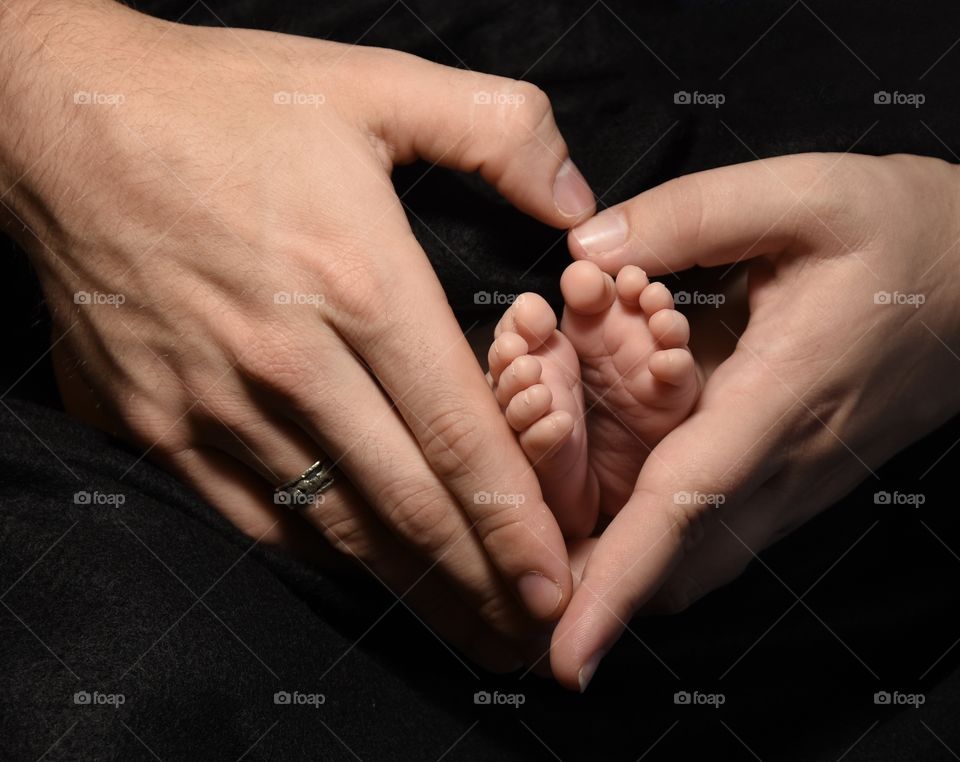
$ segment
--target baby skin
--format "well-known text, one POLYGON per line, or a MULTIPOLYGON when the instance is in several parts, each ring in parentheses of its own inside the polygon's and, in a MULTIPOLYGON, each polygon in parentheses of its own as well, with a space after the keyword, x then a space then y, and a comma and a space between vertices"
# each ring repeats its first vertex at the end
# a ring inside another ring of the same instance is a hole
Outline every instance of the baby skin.
POLYGON ((628 265, 614 279, 587 260, 572 263, 562 275, 561 286, 565 307, 558 331, 554 311, 540 295, 525 292, 499 320, 488 358, 491 383, 502 410, 539 479, 544 498, 567 537, 584 537, 594 531, 600 514, 614 515, 628 500, 644 461, 654 446, 690 414, 700 394, 701 376, 688 346, 689 326, 685 317, 675 309, 672 295, 662 283, 650 283, 642 269, 628 265))

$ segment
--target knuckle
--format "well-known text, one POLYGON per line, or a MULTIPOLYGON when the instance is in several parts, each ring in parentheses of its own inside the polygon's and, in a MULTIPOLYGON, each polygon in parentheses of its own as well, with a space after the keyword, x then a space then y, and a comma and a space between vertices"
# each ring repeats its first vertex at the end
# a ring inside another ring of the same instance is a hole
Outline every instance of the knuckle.
POLYGON ((477 519, 475 526, 476 530, 481 538, 484 546, 492 556, 503 555, 505 549, 516 548, 518 551, 524 547, 523 538, 530 531, 518 512, 511 507, 503 506, 498 506, 496 510, 492 510, 477 519))
POLYGON ((348 249, 345 245, 325 256, 314 256, 311 261, 313 276, 322 286, 325 298, 324 311, 332 318, 336 317, 365 325, 372 321, 379 325, 384 316, 384 306, 387 302, 389 286, 381 270, 364 253, 369 245, 365 242, 357 242, 348 249))
POLYGON ((161 454, 172 454, 188 448, 190 439, 188 427, 179 425, 171 425, 173 417, 166 410, 154 405, 141 405, 132 405, 121 411, 121 417, 125 427, 135 441, 142 445, 156 448, 161 454))
POLYGON ((662 208, 655 210, 655 214, 659 219, 668 221, 673 232, 673 237, 679 251, 698 251, 704 227, 705 210, 703 190, 701 179, 694 174, 672 179, 661 187, 662 208))
POLYGON ((265 337, 251 338, 237 365, 242 375, 255 386, 284 397, 293 394, 303 387, 306 379, 311 375, 305 372, 305 358, 302 352, 298 351, 292 342, 281 334, 268 331, 269 335, 265 337))
POLYGON ((545 92, 537 86, 525 81, 515 81, 510 88, 510 95, 518 105, 510 107, 503 113, 510 133, 516 135, 516 139, 525 145, 536 142, 551 143, 551 135, 556 132, 552 106, 549 98, 545 92))
POLYGON ((391 495, 385 499, 386 506, 385 517, 388 524, 398 533, 429 554, 433 554, 449 547, 454 541, 455 524, 449 498, 444 490, 432 484, 417 480, 411 480, 405 483, 391 485, 391 495))
POLYGON ((465 410, 459 405, 445 405, 441 403, 437 405, 439 411, 424 422, 429 436, 428 440, 423 444, 423 451, 437 476, 444 481, 472 474, 476 467, 483 464, 486 440, 483 424, 474 412, 465 410))
MULTIPOLYGON (((385 319, 384 306, 395 288, 396 272, 391 272, 382 264, 383 258, 372 256, 371 252, 382 249, 373 228, 361 230, 340 220, 339 224, 317 223, 316 229, 305 232, 279 246, 281 259, 288 266, 287 282, 299 284, 296 288, 278 291, 270 295, 271 306, 284 305, 280 311, 273 309, 270 316, 281 324, 288 323, 292 314, 340 324, 373 325, 377 331, 385 319)), ((401 242, 393 240, 398 247, 401 242)))
POLYGON ((669 524, 669 529, 677 546, 684 555, 699 543, 705 534, 709 515, 708 506, 697 501, 683 502, 673 500, 668 503, 667 516, 669 524))
POLYGON ((324 539, 337 551, 343 555, 367 561, 373 556, 373 544, 363 521, 354 513, 350 511, 340 511, 327 516, 311 516, 312 521, 318 528, 324 539))
POLYGON ((117 433, 139 445, 156 449, 158 453, 165 455, 176 453, 189 448, 191 441, 191 429, 183 413, 191 408, 192 400, 179 389, 169 389, 160 396, 149 394, 150 390, 138 385, 138 391, 128 395, 118 395, 107 407, 117 426, 117 433))
POLYGON ((501 163, 505 164, 516 150, 521 150, 529 145, 544 144, 553 149, 557 140, 561 140, 555 126, 550 99, 543 90, 529 82, 504 78, 494 78, 489 85, 491 91, 488 96, 497 100, 488 107, 494 109, 489 123, 495 130, 494 139, 498 141, 498 149, 481 162, 495 165, 496 170, 502 170, 501 163))
POLYGON ((516 110, 519 118, 532 130, 542 124, 545 119, 552 118, 552 106, 549 97, 541 88, 534 84, 523 80, 514 80, 510 88, 510 94, 515 96, 519 106, 516 110))

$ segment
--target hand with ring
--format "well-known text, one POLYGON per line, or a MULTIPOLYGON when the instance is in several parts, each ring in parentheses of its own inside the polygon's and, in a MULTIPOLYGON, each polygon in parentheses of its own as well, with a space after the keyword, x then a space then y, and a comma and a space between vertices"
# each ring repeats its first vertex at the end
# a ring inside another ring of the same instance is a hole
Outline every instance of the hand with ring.
POLYGON ((111 0, 84 2, 9 0, 2 4, 2 58, 4 118, 0 124, 0 181, 14 188, 4 200, 3 215, 31 256, 54 320, 54 363, 66 407, 87 421, 139 445, 255 539, 313 550, 319 537, 382 581, 443 637, 492 670, 513 668, 568 604, 572 586, 563 537, 498 408, 390 182, 392 167, 419 159, 479 174, 521 210, 558 229, 573 226, 594 213, 594 197, 568 155, 545 94, 530 84, 436 65, 406 54, 250 30, 185 26, 150 18, 111 0), (328 457, 336 464, 336 481, 304 484, 299 493, 320 492, 305 510, 292 511, 271 492, 328 457), (515 95, 507 106, 477 102, 480 91, 515 95), (117 94, 110 103, 90 103, 76 93, 117 94), (479 500, 482 492, 516 496, 509 502, 479 500))

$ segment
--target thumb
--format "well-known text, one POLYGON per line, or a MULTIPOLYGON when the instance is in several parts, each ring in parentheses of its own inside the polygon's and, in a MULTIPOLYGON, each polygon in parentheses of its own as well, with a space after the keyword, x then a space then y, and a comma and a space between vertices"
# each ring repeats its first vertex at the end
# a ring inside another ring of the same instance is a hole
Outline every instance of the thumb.
POLYGON ((733 356, 710 378, 697 411, 657 445, 644 464, 632 496, 601 535, 584 569, 582 580, 556 628, 551 646, 551 663, 554 676, 568 688, 584 691, 601 659, 621 635, 635 612, 655 594, 672 570, 720 513, 747 499, 775 473, 782 458, 778 445, 788 424, 785 413, 796 399, 772 389, 770 375, 759 364, 733 356), (752 410, 749 419, 743 418, 744 409, 752 410))
POLYGON ((832 235, 823 220, 835 218, 834 197, 827 177, 842 159, 829 158, 831 154, 800 154, 733 165, 676 178, 603 211, 572 230, 568 238, 569 249, 576 259, 589 258, 605 271, 613 274, 628 264, 638 265, 654 276, 698 266, 710 267, 783 251, 805 236, 812 239, 832 235))
POLYGON ((444 166, 468 172, 478 172, 517 208, 554 227, 568 228, 591 216, 596 209, 592 191, 570 158, 568 148, 556 125, 550 101, 542 90, 527 82, 446 67, 411 55, 389 52, 398 58, 390 63, 403 74, 384 83, 381 68, 376 78, 384 84, 376 89, 371 129, 385 141, 394 163, 407 163, 419 158, 444 166))

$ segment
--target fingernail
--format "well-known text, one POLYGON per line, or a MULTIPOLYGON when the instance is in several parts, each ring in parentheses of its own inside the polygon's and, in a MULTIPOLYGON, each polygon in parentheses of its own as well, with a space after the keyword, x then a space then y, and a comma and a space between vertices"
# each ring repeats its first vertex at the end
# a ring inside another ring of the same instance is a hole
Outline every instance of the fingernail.
POLYGON ((588 256, 596 256, 616 249, 624 244, 627 240, 629 230, 626 221, 621 213, 617 211, 605 211, 591 218, 581 225, 573 229, 572 235, 582 247, 588 256))
POLYGON ((582 694, 585 691, 592 679, 605 652, 601 650, 597 652, 585 662, 579 671, 578 676, 579 687, 582 694))
POLYGON ((567 158, 563 163, 554 181, 553 192, 555 205, 561 214, 570 217, 579 217, 592 211, 594 207, 594 198, 593 193, 586 181, 571 160, 567 158))
POLYGON ((556 611, 563 597, 563 592, 558 583, 539 572, 528 572, 519 579, 518 586, 519 595, 530 613, 537 619, 547 619, 556 611))

